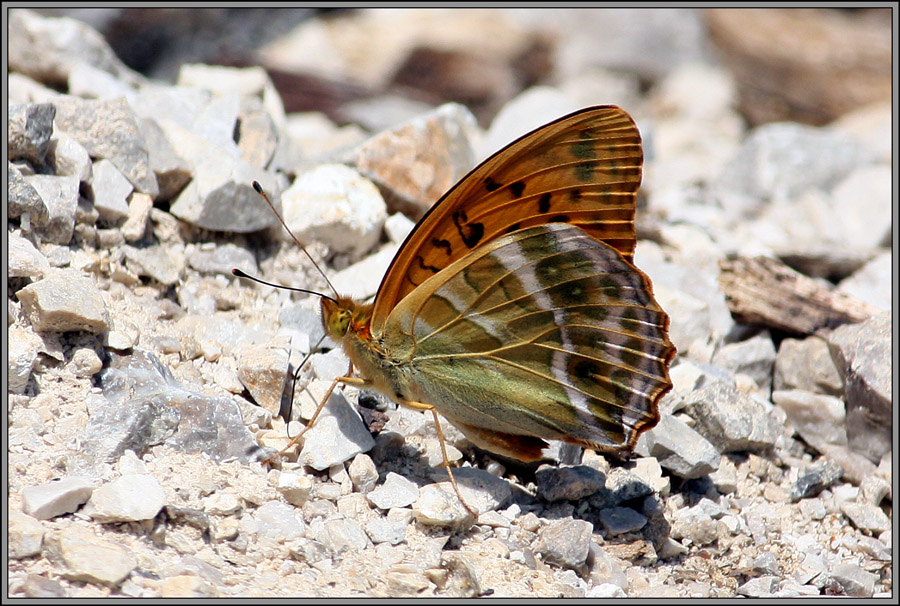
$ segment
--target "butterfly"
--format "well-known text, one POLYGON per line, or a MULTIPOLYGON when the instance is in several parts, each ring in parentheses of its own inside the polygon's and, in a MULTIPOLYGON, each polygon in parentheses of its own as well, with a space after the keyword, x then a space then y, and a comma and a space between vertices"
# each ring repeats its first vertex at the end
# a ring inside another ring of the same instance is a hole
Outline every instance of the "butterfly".
POLYGON ((636 240, 634 218, 643 160, 640 133, 628 113, 615 106, 595 106, 569 114, 524 135, 480 164, 446 193, 417 224, 400 247, 371 304, 342 296, 321 296, 322 321, 327 335, 342 345, 352 370, 332 383, 374 388, 399 404, 433 413, 451 485, 467 510, 448 463, 438 412, 478 447, 526 462, 539 460, 551 439, 610 453, 631 451, 639 435, 659 422, 658 402, 672 387, 667 371, 676 351, 667 334, 669 318, 654 299, 650 278, 632 264, 636 240))

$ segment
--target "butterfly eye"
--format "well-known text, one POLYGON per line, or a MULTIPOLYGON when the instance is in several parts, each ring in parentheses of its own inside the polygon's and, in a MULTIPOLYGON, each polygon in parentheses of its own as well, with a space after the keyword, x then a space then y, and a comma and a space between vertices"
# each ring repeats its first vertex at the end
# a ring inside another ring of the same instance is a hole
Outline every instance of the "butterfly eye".
POLYGON ((323 300, 322 308, 323 310, 323 322, 325 330, 330 337, 337 338, 341 338, 345 336, 348 330, 351 319, 351 312, 344 308, 338 307, 327 300, 323 300))

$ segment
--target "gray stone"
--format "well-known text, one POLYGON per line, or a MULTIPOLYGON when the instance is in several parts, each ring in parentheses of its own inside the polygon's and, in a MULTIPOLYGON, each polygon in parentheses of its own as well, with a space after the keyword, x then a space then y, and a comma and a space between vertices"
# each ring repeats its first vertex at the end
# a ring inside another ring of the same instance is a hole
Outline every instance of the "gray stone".
POLYGON ((24 178, 26 183, 32 187, 38 194, 47 212, 45 220, 37 224, 39 228, 38 232, 44 240, 57 244, 65 245, 70 242, 73 234, 79 198, 79 182, 77 177, 60 177, 48 175, 32 175, 24 178))
POLYGON ((311 565, 318 561, 327 560, 329 556, 328 550, 320 542, 302 538, 289 545, 289 552, 292 558, 301 562, 304 562, 311 565))
POLYGON ((861 552, 879 561, 887 562, 892 560, 891 547, 885 544, 881 541, 873 537, 863 535, 857 537, 857 551, 861 552))
POLYGON ((89 500, 94 487, 86 478, 74 476, 40 485, 27 487, 22 490, 23 512, 37 519, 50 519, 68 513, 74 512, 83 504, 89 500))
POLYGON ((8 517, 8 534, 7 551, 9 559, 20 559, 29 557, 40 553, 45 531, 41 523, 33 517, 15 510, 10 510, 8 517))
POLYGON ((443 554, 441 561, 442 568, 449 573, 447 580, 443 583, 441 588, 444 595, 453 598, 474 598, 482 595, 481 569, 483 565, 476 556, 458 551, 448 551, 443 554))
POLYGON ((828 514, 824 504, 820 498, 811 498, 809 499, 804 499, 800 501, 800 510, 802 515, 806 518, 813 520, 821 520, 828 514))
POLYGON ((626 598, 627 595, 623 589, 617 585, 610 583, 603 583, 592 586, 589 591, 585 595, 586 598, 626 598))
POLYGON ((365 530, 371 540, 374 544, 385 543, 396 545, 406 540, 406 534, 407 524, 400 521, 391 520, 379 517, 371 520, 365 525, 365 530))
POLYGON ((99 289, 93 280, 74 269, 59 269, 51 272, 43 279, 21 289, 16 293, 23 306, 23 311, 29 319, 34 329, 39 332, 48 331, 63 332, 80 330, 101 334, 109 329, 109 317, 104 300, 99 289))
POLYGON ((46 225, 49 219, 49 210, 41 195, 16 166, 8 162, 8 201, 7 216, 11 219, 16 219, 27 215, 30 223, 39 226, 46 225))
POLYGON ((892 352, 892 326, 890 314, 881 314, 858 324, 847 324, 834 330, 828 339, 833 358, 844 381, 847 407, 847 435, 850 449, 877 463, 885 453, 891 451, 892 435, 892 372, 891 368, 892 352))
POLYGON ((309 477, 283 471, 279 476, 277 487, 278 492, 288 501, 293 505, 297 507, 301 507, 310 499, 312 492, 312 481, 309 477))
POLYGON ((390 242, 399 245, 403 243, 408 235, 415 226, 415 223, 402 213, 394 213, 385 220, 384 226, 384 230, 390 242))
POLYGON ((768 332, 756 336, 746 341, 724 345, 713 357, 713 363, 738 373, 743 373, 753 378, 763 395, 767 398, 772 389, 772 371, 776 356, 776 351, 768 332))
POLYGON ((397 246, 389 244, 383 247, 376 253, 368 256, 331 276, 330 280, 338 292, 356 299, 367 299, 376 293, 384 275, 397 253, 397 246))
POLYGON ((125 221, 121 227, 121 234, 125 241, 134 242, 143 239, 147 231, 148 223, 153 205, 153 200, 146 194, 136 192, 131 195, 131 200, 128 206, 128 213, 125 221))
POLYGON ((292 233, 303 243, 308 245, 314 241, 324 242, 333 252, 346 252, 357 258, 378 243, 387 213, 386 206, 377 187, 353 169, 339 164, 324 164, 300 175, 289 188, 282 193, 281 198, 284 219, 292 233))
POLYGON ((82 21, 67 17, 45 17, 29 10, 18 10, 10 12, 9 31, 10 56, 8 60, 9 70, 24 74, 40 82, 61 86, 66 84, 73 69, 80 63, 86 63, 109 73, 127 83, 136 84, 142 81, 141 77, 130 69, 119 59, 100 33, 82 21))
POLYGON ((457 528, 473 522, 471 515, 460 501, 449 482, 443 482, 439 484, 429 484, 420 488, 418 498, 412 508, 416 520, 425 525, 457 528))
POLYGON ((110 224, 118 223, 128 215, 128 198, 133 190, 133 186, 110 160, 101 159, 94 163, 91 190, 93 197, 94 206, 97 210, 101 219, 110 224))
POLYGON ((775 391, 772 396, 773 402, 784 411, 797 433, 811 446, 822 452, 826 445, 847 446, 847 438, 845 424, 845 409, 843 401, 833 396, 819 395, 799 390, 775 391))
MULTIPOLYGON (((479 513, 500 509, 511 496, 511 489, 509 484, 506 480, 497 477, 482 469, 473 467, 462 467, 453 469, 453 474, 461 493, 467 504, 479 513)), ((436 481, 447 480, 447 469, 438 469, 431 473, 431 478, 436 481)), ((442 484, 449 487, 449 482, 442 482, 442 484)))
POLYGON ((609 536, 613 536, 626 533, 638 531, 647 524, 647 518, 639 513, 629 508, 617 507, 613 507, 599 511, 598 518, 609 536))
POLYGON ((304 302, 290 303, 281 308, 279 315, 279 324, 283 330, 287 330, 307 337, 308 346, 306 351, 324 337, 325 333, 320 314, 318 300, 312 303, 308 300, 304 302))
POLYGON ((792 502, 796 502, 800 500, 816 496, 823 490, 829 487, 843 475, 843 470, 837 465, 826 460, 817 465, 804 468, 799 472, 798 477, 791 489, 791 498, 792 502))
POLYGON ((626 502, 641 499, 653 493, 653 489, 645 480, 631 472, 621 468, 612 468, 605 479, 605 485, 587 499, 593 508, 604 509, 626 502))
POLYGON ((137 565, 137 560, 132 552, 121 544, 101 539, 90 530, 77 526, 71 526, 52 538, 52 545, 47 548, 52 554, 51 559, 59 559, 64 567, 63 576, 71 580, 98 584, 114 587, 127 578, 137 565))
POLYGON ((635 451, 642 456, 651 456, 656 458, 661 466, 677 476, 690 479, 703 476, 715 470, 719 465, 720 454, 712 444, 682 421, 673 416, 664 414, 656 427, 644 433, 639 437, 635 451))
POLYGON ((732 494, 737 492, 737 469, 734 463, 723 455, 717 470, 709 474, 709 478, 721 494, 732 494))
POLYGON ((313 539, 319 541, 335 556, 347 551, 362 551, 372 544, 363 528, 355 521, 348 519, 331 519, 325 521, 322 530, 313 539))
POLYGON ((265 169, 273 159, 278 143, 278 133, 273 119, 265 109, 261 98, 250 96, 241 97, 238 119, 240 126, 238 144, 243 159, 250 164, 265 169))
POLYGON ((846 595, 856 597, 871 598, 874 593, 874 587, 877 577, 854 564, 847 563, 836 566, 830 573, 831 578, 835 579, 843 588, 846 595))
POLYGON ((169 286, 176 284, 181 280, 184 273, 186 261, 183 248, 178 245, 155 244, 146 246, 138 247, 125 244, 122 248, 125 254, 126 266, 137 275, 150 277, 160 283, 169 286))
POLYGON ((35 166, 42 164, 47 153, 53 132, 53 121, 55 114, 55 108, 50 104, 29 104, 25 105, 9 105, 8 135, 7 147, 9 160, 25 159, 35 166))
POLYGON ((57 127, 79 141, 93 158, 104 158, 110 160, 137 190, 156 198, 159 192, 155 176, 150 167, 146 145, 133 110, 124 98, 105 100, 86 100, 66 96, 55 101, 57 127))
POLYGON ((595 584, 599 584, 610 583, 624 590, 628 587, 628 580, 617 561, 604 551, 602 547, 592 540, 589 546, 589 556, 587 561, 590 571, 590 575, 589 580, 595 584))
MULTIPOLYGON (((413 119, 433 110, 433 105, 404 96, 388 93, 350 101, 341 106, 341 117, 368 132, 380 133, 405 121, 413 119)), ((340 150, 345 149, 341 145, 340 150)))
POLYGON ((153 519, 167 503, 167 497, 164 489, 154 477, 146 474, 126 474, 94 490, 83 512, 98 522, 127 522, 153 519))
POLYGON ((585 567, 587 560, 593 532, 593 525, 583 520, 564 519, 550 522, 539 531, 537 541, 534 548, 536 552, 541 554, 544 562, 556 565, 577 571, 585 567))
POLYGON ((43 350, 44 346, 43 340, 31 330, 11 325, 7 330, 8 346, 8 389, 10 393, 21 394, 25 392, 32 372, 38 359, 39 352, 43 350))
POLYGON ((753 560, 753 571, 758 574, 779 576, 782 573, 776 557, 771 551, 764 551, 753 560))
POLYGON ((727 509, 718 503, 708 498, 705 497, 700 499, 698 503, 694 507, 710 516, 714 519, 718 519, 727 514, 727 509))
POLYGON ((62 584, 57 581, 37 574, 29 573, 26 578, 22 586, 22 592, 29 598, 41 598, 48 599, 66 597, 67 593, 62 584))
POLYGON ((163 130, 154 119, 145 117, 140 120, 139 125, 144 138, 148 154, 150 166, 157 179, 159 190, 158 201, 169 201, 178 195, 191 178, 191 165, 180 156, 172 146, 163 130))
POLYGON ((361 452, 366 452, 374 446, 375 442, 359 415, 348 402, 340 390, 334 390, 316 421, 304 436, 304 444, 298 460, 303 464, 321 471, 351 459, 361 452))
POLYGON ((252 275, 259 272, 255 256, 251 251, 233 244, 227 243, 213 247, 201 247, 189 254, 187 259, 189 266, 203 273, 230 275, 232 268, 239 268, 252 275))
POLYGON ((371 457, 364 453, 359 453, 348 466, 347 471, 355 491, 364 495, 369 493, 375 488, 378 478, 378 471, 371 457))
POLYGON ((737 593, 744 596, 757 598, 762 597, 768 597, 772 596, 778 588, 779 577, 771 575, 755 578, 750 580, 737 588, 737 593))
POLYGON ((429 579, 422 573, 415 570, 410 570, 410 566, 401 564, 385 573, 383 578, 389 590, 389 594, 393 597, 398 596, 416 596, 418 595, 433 585, 429 579))
POLYGON ((843 474, 842 478, 846 481, 856 485, 860 484, 867 476, 875 473, 876 467, 869 459, 862 455, 851 451, 847 446, 826 444, 821 447, 822 452, 828 460, 840 466, 843 470, 843 474))
POLYGON ((841 512, 850 519, 855 527, 875 533, 879 533, 891 528, 891 520, 879 507, 863 503, 843 503, 841 506, 841 512))
POLYGON ((592 494, 603 488, 606 479, 604 474, 590 467, 585 466, 555 467, 545 465, 539 468, 534 475, 538 488, 538 493, 541 497, 550 502, 564 500, 579 500, 592 494))
POLYGON ((781 342, 775 362, 773 391, 782 391, 798 389, 818 394, 837 396, 843 395, 843 384, 839 373, 833 361, 826 341, 819 336, 811 336, 803 340, 793 339, 785 339, 781 342))
POLYGON ((256 403, 275 415, 279 413, 281 403, 289 373, 289 354, 277 341, 250 345, 242 350, 239 355, 237 372, 239 380, 248 390, 256 403))
POLYGON ((103 395, 90 394, 87 400, 89 418, 82 442, 85 453, 103 460, 115 460, 128 449, 140 454, 150 446, 163 443, 185 452, 203 452, 216 462, 233 457, 245 463, 258 460, 260 448, 243 423, 238 405, 231 397, 214 397, 187 390, 176 381, 169 370, 150 352, 135 347, 128 355, 110 354, 110 361, 96 379, 103 395))
POLYGON ((199 64, 184 64, 179 67, 177 85, 210 91, 219 94, 230 93, 261 100, 262 106, 279 125, 285 118, 284 106, 268 74, 263 68, 257 67, 240 68, 199 64))
POLYGON ((214 94, 210 95, 192 118, 189 130, 235 158, 239 158, 241 154, 235 140, 235 132, 238 122, 238 116, 241 99, 238 94, 226 91, 222 94, 214 94))
MULTIPOLYGON (((810 187, 828 189, 859 167, 873 160, 874 154, 846 135, 826 129, 791 123, 773 123, 760 126, 752 130, 734 155, 723 168, 716 181, 726 190, 744 194, 755 206, 773 198, 791 199, 810 187)), ((737 209, 746 213, 750 208, 737 209)))
POLYGON ((679 510, 672 516, 671 525, 671 537, 675 539, 686 538, 699 545, 705 545, 711 543, 717 539, 717 523, 709 514, 699 507, 695 506, 690 508, 683 508, 679 510))
POLYGON ((349 360, 346 356, 341 348, 336 348, 324 353, 313 353, 308 360, 308 364, 313 371, 317 379, 330 382, 335 378, 346 374, 349 368, 349 360))
POLYGON ((779 434, 779 429, 761 402, 729 386, 722 384, 708 385, 685 396, 685 402, 691 415, 696 421, 697 431, 703 435, 722 453, 726 452, 764 449, 773 446, 779 434))
POLYGON ((876 475, 871 475, 866 477, 860 485, 860 493, 858 497, 858 502, 868 504, 874 506, 880 506, 885 497, 892 501, 892 488, 890 483, 885 479, 876 475))
POLYGON ((405 507, 415 502, 419 495, 419 487, 413 482, 393 472, 389 472, 383 484, 367 494, 368 501, 373 505, 381 509, 386 510, 397 507, 405 507))
POLYGON ((258 523, 258 535, 269 537, 279 542, 293 540, 305 536, 306 532, 306 526, 303 521, 298 515, 298 510, 290 505, 276 501, 270 501, 261 505, 254 513, 254 518, 258 523))
POLYGON ((92 178, 92 165, 90 156, 86 149, 75 139, 64 133, 52 140, 48 151, 47 160, 53 169, 53 174, 60 176, 74 176, 78 178, 79 182, 86 183, 92 178))
POLYGON ((88 63, 78 62, 69 73, 68 84, 68 95, 84 98, 101 98, 124 97, 128 96, 134 91, 131 87, 111 74, 88 63))
POLYGON ((894 273, 892 264, 893 256, 892 251, 887 250, 876 256, 851 275, 838 284, 838 291, 851 296, 884 311, 890 312, 892 308, 893 277, 894 273))
POLYGON ((836 184, 832 192, 833 227, 838 233, 835 239, 848 249, 871 250, 890 240, 892 229, 892 170, 889 163, 860 166, 836 184))
POLYGON ((251 185, 254 181, 259 182, 278 210, 280 206, 278 193, 281 189, 274 175, 249 164, 207 140, 174 124, 166 123, 163 128, 172 146, 193 163, 192 179, 174 199, 170 209, 170 213, 183 220, 205 229, 243 233, 261 230, 276 223, 277 219, 271 209, 251 185))

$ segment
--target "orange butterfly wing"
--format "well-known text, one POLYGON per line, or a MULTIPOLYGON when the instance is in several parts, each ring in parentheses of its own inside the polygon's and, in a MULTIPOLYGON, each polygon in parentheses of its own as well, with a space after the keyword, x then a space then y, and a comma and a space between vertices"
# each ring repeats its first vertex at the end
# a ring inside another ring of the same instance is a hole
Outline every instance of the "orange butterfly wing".
POLYGON ((595 106, 570 114, 525 135, 484 161, 446 193, 425 215, 406 239, 383 279, 374 302, 373 324, 381 327, 395 305, 422 282, 477 247, 497 237, 521 228, 553 222, 568 222, 618 250, 627 261, 632 261, 636 238, 634 226, 636 192, 641 182, 642 151, 639 131, 629 115, 617 106, 595 106))

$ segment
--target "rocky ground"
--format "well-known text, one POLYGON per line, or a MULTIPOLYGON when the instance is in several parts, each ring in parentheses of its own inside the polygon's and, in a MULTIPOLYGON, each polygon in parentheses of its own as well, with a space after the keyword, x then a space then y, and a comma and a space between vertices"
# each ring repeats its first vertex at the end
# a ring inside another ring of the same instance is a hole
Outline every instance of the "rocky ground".
POLYGON ((885 28, 879 13, 810 12, 802 19, 808 41, 840 39, 844 69, 858 59, 873 69, 842 78, 818 64, 820 53, 777 43, 795 14, 763 10, 739 29, 728 11, 352 11, 307 20, 254 57, 278 73, 281 94, 263 69, 184 64, 172 85, 127 69, 98 32, 79 22, 14 9, 10 14, 8 169, 8 597, 270 597, 281 596, 710 597, 893 596, 891 107, 889 67, 880 71, 885 28), (370 297, 416 217, 478 161, 528 130, 581 107, 611 102, 629 110, 641 128, 646 158, 635 263, 652 278, 678 350, 659 425, 644 435, 628 461, 561 446, 545 465, 527 466, 476 451, 449 423, 441 423, 466 501, 480 511, 474 523, 449 489, 432 418, 349 388, 334 395, 297 450, 269 469, 258 461, 295 434, 348 361, 321 336, 316 299, 234 279, 232 267, 288 286, 324 290, 326 284, 249 185, 259 180, 338 291, 370 297), (720 285, 720 261, 745 256, 781 260, 856 314, 807 331, 735 318, 720 285), (289 427, 278 416, 290 395, 290 376, 309 352, 289 427), (769 66, 784 79, 756 105, 754 79, 769 66), (299 112, 312 90, 325 100, 319 112, 299 112), (844 82, 846 87, 791 86, 796 82, 844 82))

